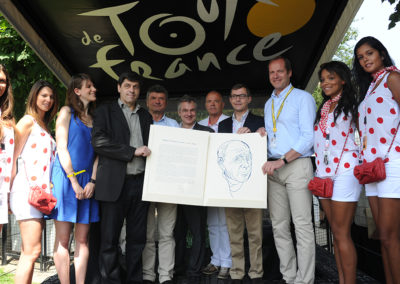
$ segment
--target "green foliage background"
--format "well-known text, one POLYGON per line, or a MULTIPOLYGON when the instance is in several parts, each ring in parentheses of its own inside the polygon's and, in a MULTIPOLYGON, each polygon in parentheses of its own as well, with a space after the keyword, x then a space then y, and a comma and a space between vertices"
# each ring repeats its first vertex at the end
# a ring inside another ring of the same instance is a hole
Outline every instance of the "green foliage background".
POLYGON ((10 76, 12 84, 15 103, 14 113, 17 120, 22 117, 25 111, 25 107, 26 99, 32 86, 37 80, 41 79, 49 81, 55 88, 60 100, 60 104, 64 102, 65 98, 66 89, 60 82, 42 62, 34 52, 12 27, 0 13, 0 62, 6 66, 10 76))

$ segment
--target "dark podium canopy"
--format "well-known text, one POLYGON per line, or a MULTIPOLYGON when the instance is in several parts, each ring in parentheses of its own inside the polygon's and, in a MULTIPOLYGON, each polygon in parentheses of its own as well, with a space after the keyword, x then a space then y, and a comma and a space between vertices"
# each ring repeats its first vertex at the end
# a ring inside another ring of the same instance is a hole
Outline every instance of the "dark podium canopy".
POLYGON ((281 53, 293 61, 293 82, 298 87, 312 91, 317 82, 316 73, 319 65, 332 57, 361 4, 362 0, 166 0, 112 1, 84 0, 0 0, 1 12, 38 54, 45 63, 62 82, 66 83, 72 74, 82 72, 88 73, 94 78, 100 97, 116 96, 116 80, 123 71, 131 70, 141 75, 144 83, 143 91, 152 84, 163 84, 169 91, 172 98, 186 93, 196 96, 202 96, 212 88, 228 93, 232 85, 239 82, 247 84, 256 96, 263 96, 272 89, 267 79, 267 61, 281 53))

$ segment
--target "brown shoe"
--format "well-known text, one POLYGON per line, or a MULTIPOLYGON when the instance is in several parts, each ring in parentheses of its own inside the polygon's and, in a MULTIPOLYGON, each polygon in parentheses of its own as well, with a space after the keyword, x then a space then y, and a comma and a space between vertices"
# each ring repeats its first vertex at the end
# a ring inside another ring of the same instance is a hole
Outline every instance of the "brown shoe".
POLYGON ((219 266, 216 266, 211 263, 209 263, 204 269, 203 267, 202 273, 206 275, 211 275, 217 273, 218 273, 218 272, 220 268, 219 266))
POLYGON ((228 279, 229 275, 229 272, 230 268, 226 267, 221 267, 217 277, 219 279, 228 279))

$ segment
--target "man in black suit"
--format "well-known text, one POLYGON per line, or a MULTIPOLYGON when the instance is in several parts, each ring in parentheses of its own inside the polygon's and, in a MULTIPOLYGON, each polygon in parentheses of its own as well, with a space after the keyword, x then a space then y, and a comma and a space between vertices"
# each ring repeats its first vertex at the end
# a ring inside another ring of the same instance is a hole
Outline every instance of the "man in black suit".
MULTIPOLYGON (((200 282, 201 269, 204 261, 205 247, 205 242, 207 215, 207 208, 202 206, 182 205, 178 205, 177 212, 177 218, 174 232, 176 245, 175 256, 175 271, 177 275, 183 275, 185 268, 186 237, 188 229, 191 231, 192 241, 191 253, 189 259, 186 272, 188 283, 192 284, 196 284, 200 282)), ((182 128, 213 132, 214 132, 211 128, 201 125, 196 122, 197 105, 195 99, 185 94, 180 100, 178 106, 178 114, 182 121, 181 126, 182 128)))
POLYGON ((121 279, 118 258, 118 249, 119 237, 124 220, 126 217, 126 259, 127 275, 126 283, 142 283, 142 252, 146 242, 146 229, 148 202, 142 201, 142 192, 145 163, 145 157, 149 156, 151 152, 147 146, 150 126, 153 117, 144 109, 136 103, 140 93, 140 79, 134 72, 121 73, 118 84, 119 99, 109 104, 102 105, 96 110, 92 133, 92 144, 99 157, 95 198, 100 201, 101 217, 101 233, 99 257, 101 278, 101 283, 118 283, 125 282, 121 279))
MULTIPOLYGON (((233 283, 241 283, 245 275, 245 263, 243 239, 244 229, 246 227, 248 235, 250 263, 250 267, 248 274, 253 283, 262 283, 263 272, 262 259, 262 217, 263 213, 262 209, 240 208, 225 208, 226 219, 230 242, 232 258, 232 266, 230 270, 230 274, 233 283)), ((264 121, 263 117, 254 115, 249 111, 248 106, 251 101, 249 89, 243 84, 237 84, 232 87, 229 99, 234 111, 232 116, 220 122, 218 130, 219 133, 249 133, 256 132, 259 127, 264 127, 264 121)))

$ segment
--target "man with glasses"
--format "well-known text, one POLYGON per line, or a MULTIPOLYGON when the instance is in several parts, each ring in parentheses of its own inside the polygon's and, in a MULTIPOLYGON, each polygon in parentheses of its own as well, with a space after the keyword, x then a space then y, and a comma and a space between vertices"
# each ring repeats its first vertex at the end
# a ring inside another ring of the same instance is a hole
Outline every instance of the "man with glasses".
MULTIPOLYGON (((253 284, 262 283, 263 272, 262 259, 262 219, 263 209, 241 208, 225 208, 226 220, 229 235, 232 258, 232 266, 230 270, 230 275, 234 284, 242 283, 245 273, 245 258, 243 240, 244 228, 246 227, 248 236, 250 263, 250 267, 248 274, 251 279, 253 284)), ((218 133, 236 133, 240 134, 256 132, 260 127, 264 127, 264 119, 260 116, 253 115, 250 111, 248 107, 252 99, 248 88, 243 84, 237 84, 232 87, 229 99, 234 111, 232 116, 220 122, 218 129, 218 133)))
MULTIPOLYGON (((201 266, 202 268, 205 252, 205 240, 206 230, 207 212, 206 207, 202 206, 184 205, 179 204, 177 208, 177 216, 174 234, 176 243, 175 258, 175 274, 179 276, 183 275, 186 266, 187 283, 192 284, 199 284, 201 280, 201 266), (192 238, 192 244, 189 259, 185 264, 186 240, 188 228, 191 232, 192 238)), ((195 99, 185 94, 179 101, 178 108, 178 114, 182 121, 181 128, 197 130, 203 131, 214 132, 211 128, 200 125, 196 122, 197 106, 195 99)))

